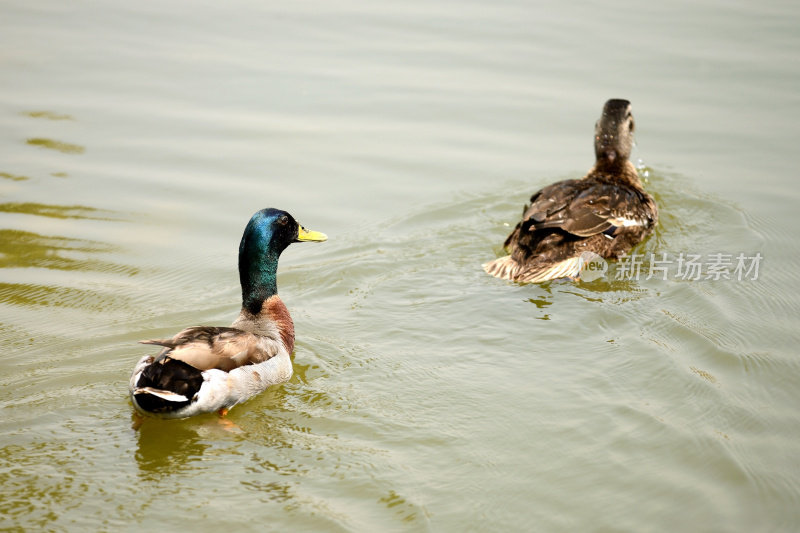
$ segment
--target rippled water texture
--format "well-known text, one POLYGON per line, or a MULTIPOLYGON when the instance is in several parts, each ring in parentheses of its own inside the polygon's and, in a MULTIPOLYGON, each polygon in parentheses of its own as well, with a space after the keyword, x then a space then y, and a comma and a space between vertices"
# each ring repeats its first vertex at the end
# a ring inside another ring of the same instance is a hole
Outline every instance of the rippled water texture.
POLYGON ((798 282, 797 95, 800 9, 793 4, 639 3, 540 5, 516 2, 350 2, 125 4, 101 2, 5 2, 0 19, 0 466, 0 529, 33 531, 170 530, 303 531, 795 531, 800 529, 798 282), (552 181, 582 176, 592 163, 592 130, 605 99, 630 98, 637 121, 636 159, 646 187, 658 200, 661 219, 655 234, 633 252, 643 257, 762 257, 746 279, 692 280, 675 275, 632 278, 619 262, 597 281, 515 285, 486 276, 480 264, 501 254, 501 245, 531 193, 552 181), (232 410, 225 421, 210 415, 180 421, 136 420, 126 394, 133 363, 150 350, 137 340, 170 335, 189 324, 228 325, 241 302, 235 258, 242 230, 253 211, 269 206, 287 209, 306 227, 329 234, 326 244, 293 244, 280 259, 279 289, 295 320, 294 379, 232 410))

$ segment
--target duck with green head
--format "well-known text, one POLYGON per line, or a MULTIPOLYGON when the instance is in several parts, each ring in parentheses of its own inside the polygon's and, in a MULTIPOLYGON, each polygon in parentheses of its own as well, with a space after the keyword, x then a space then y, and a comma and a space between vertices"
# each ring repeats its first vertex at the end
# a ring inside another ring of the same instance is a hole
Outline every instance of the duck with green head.
POLYGON ((229 409, 263 391, 271 385, 288 381, 293 373, 290 355, 294 346, 294 326, 288 310, 278 295, 276 276, 280 254, 293 242, 320 242, 328 239, 323 233, 305 230, 288 212, 270 208, 256 212, 246 226, 239 248, 239 273, 242 290, 242 310, 230 327, 197 326, 186 328, 170 339, 148 340, 141 343, 163 346, 159 354, 142 358, 135 367, 130 382, 130 392, 133 404, 140 413, 167 418, 182 418, 209 412, 227 413, 229 409))

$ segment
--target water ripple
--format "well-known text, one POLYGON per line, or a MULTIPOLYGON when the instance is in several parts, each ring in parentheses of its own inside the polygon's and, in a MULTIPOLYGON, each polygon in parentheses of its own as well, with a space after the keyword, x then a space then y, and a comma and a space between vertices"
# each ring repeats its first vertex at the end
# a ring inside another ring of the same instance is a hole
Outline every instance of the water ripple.
POLYGON ((93 207, 77 205, 67 206, 29 202, 9 202, 0 204, 0 212, 25 214, 63 219, 117 220, 120 219, 120 215, 112 211, 93 207))
POLYGON ((69 120, 76 120, 71 115, 65 114, 61 114, 52 111, 41 110, 37 111, 27 111, 22 113, 29 117, 33 118, 37 118, 56 121, 69 120))
POLYGON ((38 138, 30 138, 26 140, 27 145, 35 146, 68 154, 83 154, 85 151, 85 147, 78 145, 46 138, 36 137, 38 138))

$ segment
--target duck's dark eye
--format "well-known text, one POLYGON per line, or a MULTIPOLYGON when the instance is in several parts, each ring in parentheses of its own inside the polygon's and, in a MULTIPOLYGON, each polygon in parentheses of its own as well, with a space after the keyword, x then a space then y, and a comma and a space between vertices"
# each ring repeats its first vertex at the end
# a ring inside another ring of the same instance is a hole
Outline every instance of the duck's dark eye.
POLYGON ((285 214, 278 219, 278 223, 283 226, 285 226, 287 223, 288 225, 288 218, 285 214))

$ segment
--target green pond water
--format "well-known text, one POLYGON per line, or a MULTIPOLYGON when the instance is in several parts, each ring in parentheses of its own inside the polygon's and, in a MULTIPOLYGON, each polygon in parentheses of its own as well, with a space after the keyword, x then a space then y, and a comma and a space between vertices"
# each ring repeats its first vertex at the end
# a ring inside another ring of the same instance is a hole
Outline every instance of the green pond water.
POLYGON ((26 531, 672 531, 797 531, 800 527, 799 251, 800 5, 788 2, 545 3, 518 1, 359 1, 118 3, 11 0, 0 9, 0 529, 26 531), (293 244, 282 256, 277 283, 297 327, 293 380, 232 409, 225 424, 214 414, 176 421, 146 420, 136 427, 126 385, 136 360, 153 350, 137 340, 170 335, 189 325, 230 325, 241 305, 236 266, 239 238, 250 216, 263 206, 287 209, 306 227, 329 234, 326 244, 293 244), (598 281, 516 285, 486 276, 480 264, 495 257, 531 193, 552 181, 582 176, 593 162, 592 129, 607 98, 631 99, 637 123, 636 164, 662 215, 656 233, 634 253, 668 260, 666 274, 631 276, 630 264, 614 263, 598 281), (678 259, 699 256, 704 279, 678 274, 678 259), (705 279, 716 256, 731 279, 705 279), (758 270, 734 270, 739 254, 758 270))

